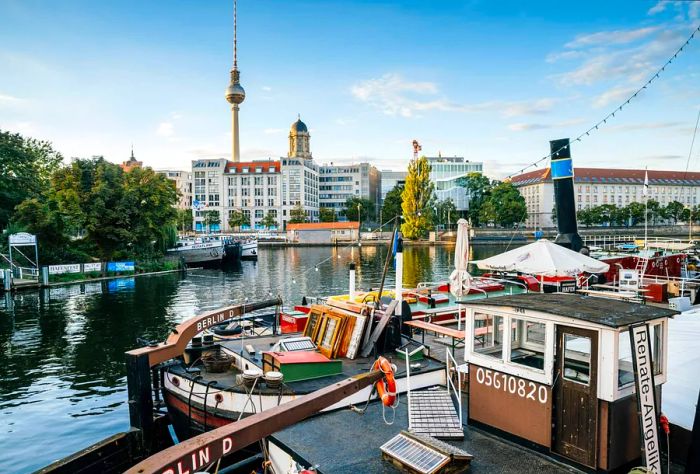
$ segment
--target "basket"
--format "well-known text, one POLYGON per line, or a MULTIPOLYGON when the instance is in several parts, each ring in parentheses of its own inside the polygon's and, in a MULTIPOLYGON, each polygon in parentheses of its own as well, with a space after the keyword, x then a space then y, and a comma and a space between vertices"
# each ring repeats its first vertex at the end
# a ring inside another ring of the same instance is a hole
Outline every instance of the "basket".
POLYGON ((206 355, 201 358, 207 372, 212 373, 221 373, 226 371, 230 368, 233 361, 232 357, 220 351, 218 351, 206 355))

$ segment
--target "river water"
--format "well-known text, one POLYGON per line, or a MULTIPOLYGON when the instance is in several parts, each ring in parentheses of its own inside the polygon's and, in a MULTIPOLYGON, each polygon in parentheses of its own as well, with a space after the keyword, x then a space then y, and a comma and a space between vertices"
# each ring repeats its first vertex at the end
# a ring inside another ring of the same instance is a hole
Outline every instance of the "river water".
MULTIPOLYGON (((261 248, 258 262, 245 262, 226 270, 193 270, 186 274, 174 273, 58 287, 0 297, 0 472, 30 472, 113 434, 128 429, 128 417, 124 352, 137 346, 137 337, 162 341, 174 325, 194 315, 228 305, 280 295, 287 306, 298 304, 304 296, 323 296, 348 292, 348 263, 357 263, 357 288, 379 287, 387 247, 365 246, 361 248, 261 248)), ((410 287, 422 282, 446 280, 453 267, 454 247, 411 247, 404 251, 404 286, 410 287)), ((504 247, 478 246, 472 249, 474 260, 502 252, 504 247)), ((394 287, 394 274, 390 270, 385 287, 394 287)))

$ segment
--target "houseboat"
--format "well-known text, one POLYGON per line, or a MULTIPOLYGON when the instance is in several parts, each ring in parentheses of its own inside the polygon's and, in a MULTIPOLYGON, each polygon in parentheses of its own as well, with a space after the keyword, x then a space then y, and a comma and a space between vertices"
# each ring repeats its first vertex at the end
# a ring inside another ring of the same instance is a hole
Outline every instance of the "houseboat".
POLYGON ((168 249, 166 254, 180 258, 189 266, 193 266, 216 267, 220 266, 225 254, 225 250, 223 242, 218 240, 210 241, 204 241, 201 239, 182 239, 177 242, 175 247, 168 249))

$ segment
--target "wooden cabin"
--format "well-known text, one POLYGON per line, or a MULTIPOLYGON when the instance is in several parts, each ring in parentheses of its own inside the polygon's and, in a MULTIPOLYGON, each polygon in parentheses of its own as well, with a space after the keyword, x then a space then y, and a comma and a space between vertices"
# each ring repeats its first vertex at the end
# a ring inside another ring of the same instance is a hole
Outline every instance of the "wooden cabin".
POLYGON ((667 352, 668 318, 677 313, 670 309, 574 294, 543 294, 530 293, 464 302, 467 309, 465 358, 469 373, 468 421, 536 445, 554 455, 590 468, 609 471, 641 458, 639 422, 629 327, 645 322, 649 328, 657 405, 661 406, 661 388, 667 377, 667 352))

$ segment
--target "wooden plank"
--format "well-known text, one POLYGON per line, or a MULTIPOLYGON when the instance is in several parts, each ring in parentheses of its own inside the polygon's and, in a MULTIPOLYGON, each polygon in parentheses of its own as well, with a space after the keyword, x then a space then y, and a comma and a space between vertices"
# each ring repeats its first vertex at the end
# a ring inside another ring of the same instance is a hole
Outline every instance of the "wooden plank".
POLYGON ((403 323, 416 328, 432 331, 439 334, 456 338, 457 339, 464 339, 465 335, 464 331, 451 328, 444 327, 436 324, 422 321, 410 321, 403 323))
POLYGON ((375 327, 369 339, 362 348, 361 355, 363 357, 367 357, 372 352, 372 348, 379 338, 382 332, 393 315, 398 304, 398 300, 392 300, 386 309, 379 322, 375 327))

